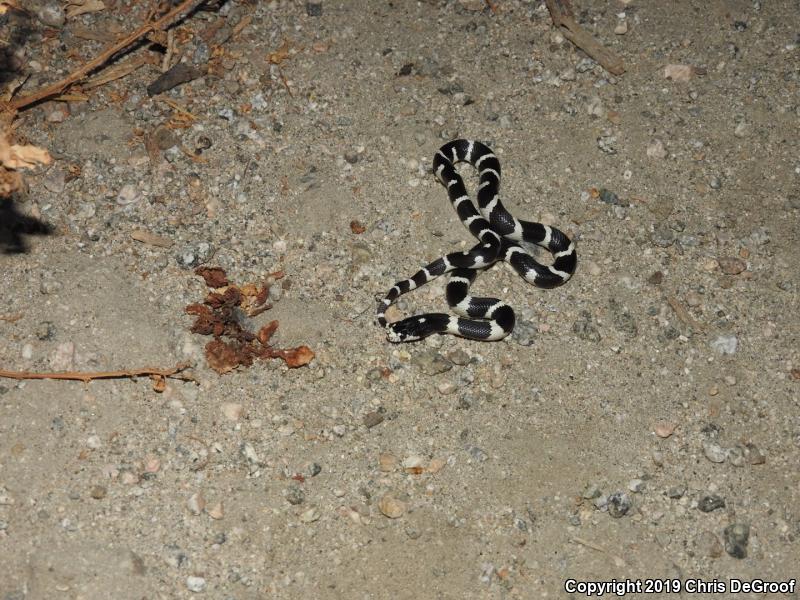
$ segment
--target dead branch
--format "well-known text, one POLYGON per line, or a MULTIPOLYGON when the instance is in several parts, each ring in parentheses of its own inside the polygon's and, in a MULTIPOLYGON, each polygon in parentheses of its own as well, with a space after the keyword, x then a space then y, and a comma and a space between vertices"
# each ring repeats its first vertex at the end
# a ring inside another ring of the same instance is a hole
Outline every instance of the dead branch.
POLYGON ((62 79, 31 94, 16 99, 9 103, 11 108, 17 110, 47 98, 61 93, 69 86, 83 79, 92 72, 103 65, 115 55, 151 32, 162 30, 195 9, 207 0, 185 0, 176 7, 158 19, 143 25, 119 41, 110 45, 96 57, 62 79))
POLYGON ((613 75, 620 75, 626 71, 621 59, 598 42, 575 21, 569 0, 545 0, 548 9, 554 24, 568 40, 581 49, 613 75))
POLYGON ((162 369, 148 368, 110 371, 90 372, 67 372, 37 373, 22 371, 16 371, 0 370, 0 377, 16 379, 42 379, 75 380, 87 383, 92 380, 97 379, 122 378, 133 378, 141 376, 172 377, 191 366, 190 362, 183 362, 170 369, 162 369))

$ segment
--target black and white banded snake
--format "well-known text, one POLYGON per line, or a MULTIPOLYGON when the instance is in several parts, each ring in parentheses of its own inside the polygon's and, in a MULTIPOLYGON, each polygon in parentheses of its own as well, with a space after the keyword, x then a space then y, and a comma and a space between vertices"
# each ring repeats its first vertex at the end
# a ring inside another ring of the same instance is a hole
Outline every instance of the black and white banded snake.
POLYGON ((425 266, 410 278, 396 283, 378 305, 376 322, 387 329, 387 339, 392 342, 416 341, 435 333, 448 333, 475 340, 494 341, 504 339, 514 329, 515 317, 513 309, 498 298, 469 296, 469 288, 479 272, 499 261, 506 261, 528 282, 543 288, 555 287, 567 281, 575 270, 577 261, 574 244, 558 229, 539 223, 518 220, 505 209, 499 198, 500 175, 501 171, 499 160, 488 146, 476 141, 457 139, 442 146, 433 158, 433 173, 446 188, 451 202, 462 222, 480 242, 468 251, 448 254, 425 266), (457 317, 444 313, 430 313, 413 316, 388 324, 385 315, 386 309, 400 296, 446 273, 451 273, 446 289, 446 299, 457 317), (479 171, 479 183, 477 197, 479 213, 468 194, 464 182, 454 165, 459 162, 468 162, 479 171), (517 242, 532 243, 548 250, 554 257, 552 265, 541 265, 517 242))

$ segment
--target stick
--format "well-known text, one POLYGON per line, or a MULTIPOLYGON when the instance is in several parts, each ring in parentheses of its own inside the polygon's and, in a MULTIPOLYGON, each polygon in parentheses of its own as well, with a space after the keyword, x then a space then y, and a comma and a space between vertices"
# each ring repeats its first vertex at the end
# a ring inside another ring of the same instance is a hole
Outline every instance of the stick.
POLYGON ((612 74, 620 75, 626 71, 621 59, 612 52, 604 47, 582 28, 576 22, 568 0, 545 0, 547 6, 554 24, 568 40, 580 48, 612 74))
POLYGON ((705 326, 703 323, 699 322, 693 318, 682 304, 676 298, 671 296, 667 299, 668 305, 672 308, 676 315, 683 323, 701 331, 705 331, 705 326))
POLYGON ((85 64, 81 67, 64 78, 31 94, 16 99, 9 103, 11 108, 17 110, 54 95, 60 94, 69 86, 81 80, 94 70, 101 66, 117 53, 151 32, 163 29, 182 16, 201 5, 207 0, 185 0, 179 5, 157 20, 143 25, 121 40, 109 46, 96 57, 85 64))
POLYGON ((0 370, 0 377, 16 379, 42 379, 75 380, 87 383, 92 380, 97 379, 120 378, 134 378, 140 376, 147 375, 161 377, 170 377, 190 367, 191 363, 187 362, 183 362, 170 369, 160 369, 150 368, 110 371, 88 372, 35 373, 22 371, 14 371, 0 370))

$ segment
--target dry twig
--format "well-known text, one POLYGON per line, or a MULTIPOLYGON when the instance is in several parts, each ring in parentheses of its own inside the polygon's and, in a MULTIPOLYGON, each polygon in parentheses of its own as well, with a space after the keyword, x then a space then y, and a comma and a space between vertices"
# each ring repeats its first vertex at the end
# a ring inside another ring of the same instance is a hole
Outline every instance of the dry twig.
POLYGON ((207 0, 185 0, 176 7, 161 17, 154 21, 146 23, 119 41, 110 45, 96 57, 68 75, 64 78, 33 93, 16 99, 9 103, 11 108, 17 110, 55 95, 60 94, 71 85, 83 79, 90 73, 104 64, 115 55, 151 32, 163 30, 177 20, 204 3, 207 0))
POLYGON ((192 363, 182 362, 172 368, 164 369, 148 368, 93 372, 68 372, 36 373, 32 372, 0 370, 0 377, 16 379, 50 379, 83 381, 85 383, 95 379, 124 378, 133 378, 141 376, 171 377, 190 367, 192 363))
POLYGON ((547 6, 554 24, 568 40, 580 48, 612 74, 621 75, 625 70, 622 60, 612 52, 600 44, 575 21, 569 0, 545 0, 547 6))

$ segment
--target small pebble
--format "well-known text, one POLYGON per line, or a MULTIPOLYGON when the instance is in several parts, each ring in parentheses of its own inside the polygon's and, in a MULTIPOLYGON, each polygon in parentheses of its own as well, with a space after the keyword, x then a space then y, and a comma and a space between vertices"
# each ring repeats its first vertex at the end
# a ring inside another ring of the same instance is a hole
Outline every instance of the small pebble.
POLYGON ((190 512, 194 515, 200 515, 204 510, 206 505, 206 501, 202 494, 196 493, 191 495, 187 501, 186 505, 190 512))
POLYGON ((239 420, 241 417, 243 412, 243 408, 241 404, 237 403, 230 402, 226 402, 221 405, 221 409, 224 416, 229 420, 234 422, 239 420))
POLYGON ((186 586, 189 591, 197 593, 202 592, 205 590, 207 584, 205 578, 197 576, 188 576, 186 582, 186 586))
POLYGON ((732 557, 740 559, 746 558, 750 529, 749 525, 742 523, 735 523, 728 526, 724 529, 725 551, 732 557))
POLYGON ((287 501, 292 505, 299 505, 303 503, 305 498, 305 495, 302 489, 297 486, 291 486, 285 490, 284 494, 287 501))
POLYGON ((736 275, 745 271, 747 266, 745 261, 736 257, 719 257, 717 260, 719 266, 723 273, 730 275, 736 275))
POLYGON ((94 499, 102 499, 106 497, 107 493, 107 488, 101 485, 94 485, 90 490, 90 496, 94 499))
POLYGON ((117 194, 116 201, 118 205, 125 206, 136 202, 142 197, 140 192, 133 184, 125 184, 117 194))
POLYGON ((302 513, 299 518, 301 522, 306 523, 310 523, 319 520, 321 514, 319 510, 313 507, 312 507, 302 513))
POLYGON ((701 512, 708 513, 720 508, 724 508, 726 505, 725 500, 720 496, 712 494, 702 497, 698 503, 698 508, 701 512))
POLYGON ((208 509, 207 513, 212 519, 217 520, 221 520, 224 516, 224 510, 222 502, 218 502, 208 509))
POLYGON ((628 484, 628 488, 631 492, 638 493, 642 492, 645 487, 645 482, 641 479, 632 479, 628 484))
POLYGON ((363 418, 363 424, 368 428, 374 427, 378 425, 384 421, 384 414, 380 411, 373 411, 366 414, 363 418))
POLYGON ((703 445, 703 450, 704 454, 708 460, 714 463, 723 463, 727 456, 727 451, 718 445, 718 444, 710 442, 705 442, 703 445))
POLYGON ((662 159, 667 156, 667 152, 664 146, 662 141, 658 139, 655 139, 649 143, 646 150, 647 157, 662 159))
POLYGON ((670 487, 667 491, 667 496, 671 499, 678 499, 682 498, 685 494, 686 490, 686 486, 680 485, 670 487))
POLYGON ((388 492, 381 497, 378 503, 378 508, 382 514, 389 518, 394 519, 401 517, 406 511, 407 507, 406 503, 396 498, 388 492))
POLYGON ((721 335, 710 342, 711 348, 721 355, 732 355, 736 353, 738 342, 738 338, 734 335, 721 335))
POLYGON ((593 499, 597 498, 601 495, 601 491, 600 487, 596 484, 592 483, 587 486, 582 495, 583 499, 593 499))
POLYGON ((608 497, 607 505, 609 514, 615 518, 620 518, 628 513, 632 506, 632 500, 625 492, 615 492, 608 497))

